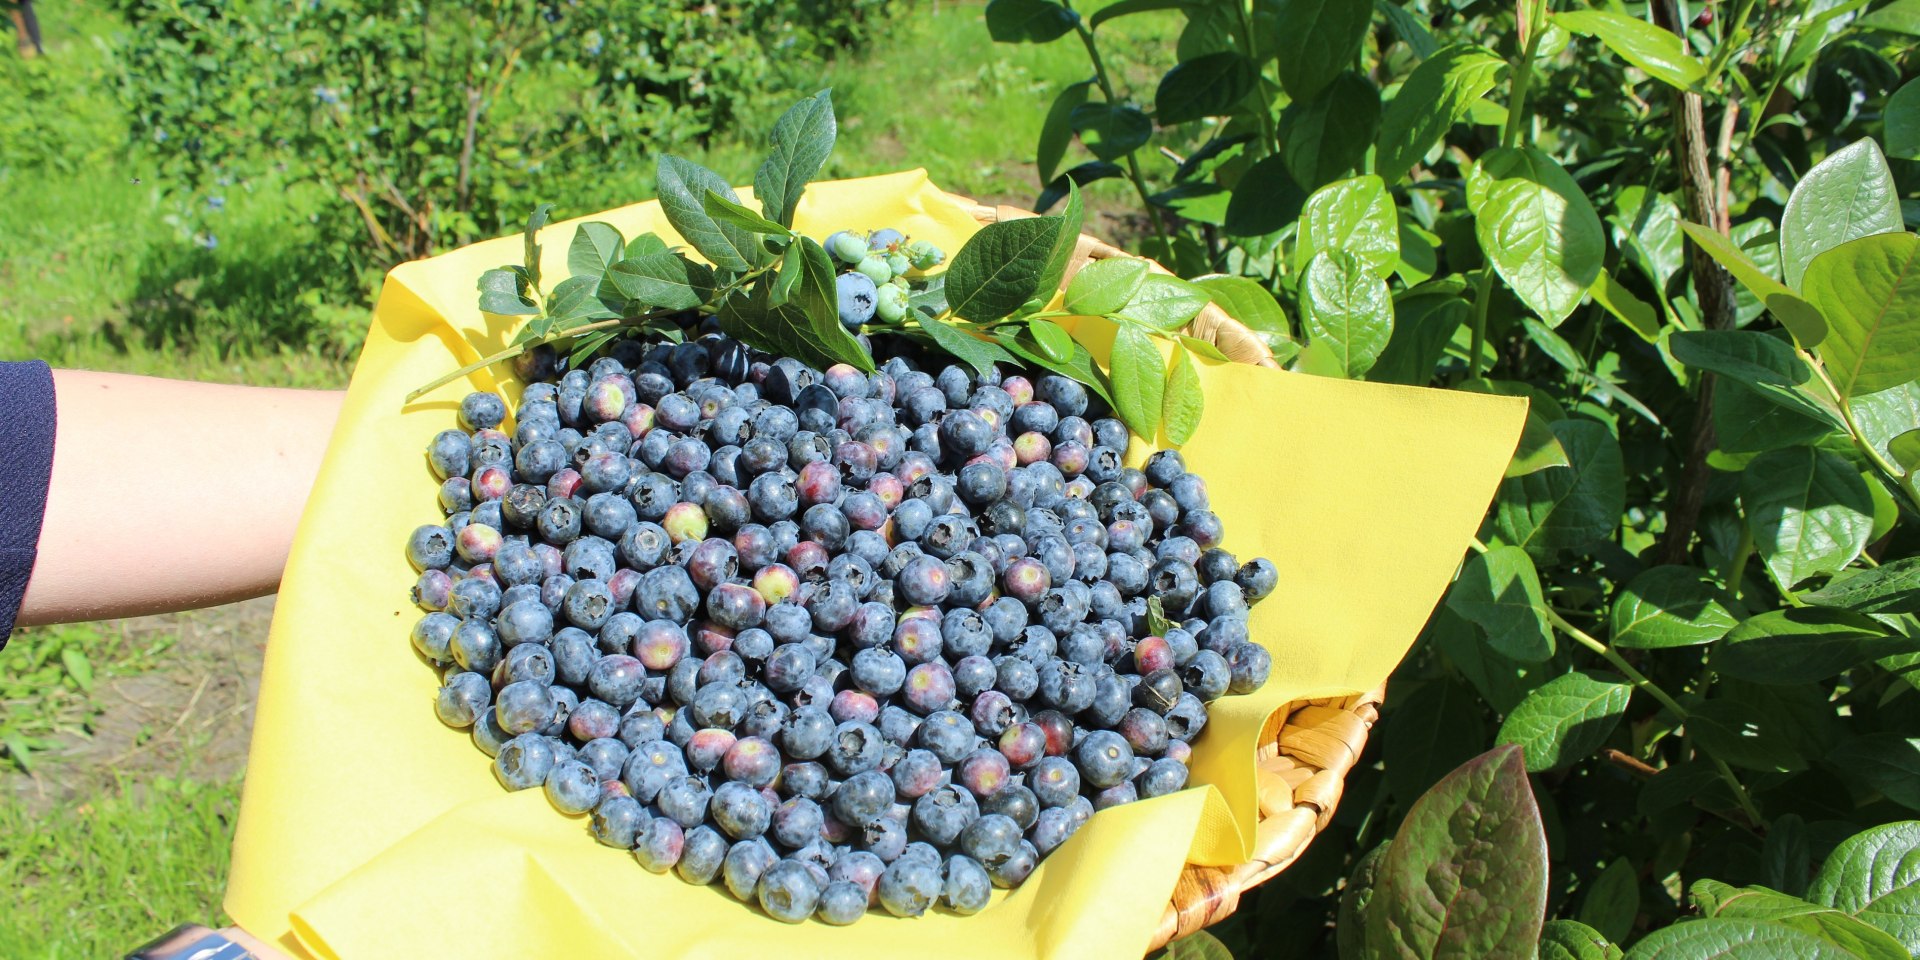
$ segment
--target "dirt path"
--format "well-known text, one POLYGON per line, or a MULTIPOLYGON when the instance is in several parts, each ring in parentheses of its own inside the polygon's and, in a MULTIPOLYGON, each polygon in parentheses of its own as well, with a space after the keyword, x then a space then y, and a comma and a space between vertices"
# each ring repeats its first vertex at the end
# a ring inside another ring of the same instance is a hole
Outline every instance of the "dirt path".
POLYGON ((157 776, 220 780, 236 775, 245 765, 264 647, 273 609, 272 596, 200 611, 100 623, 103 634, 123 631, 138 643, 169 636, 177 638, 156 669, 102 682, 94 699, 103 712, 94 720, 92 737, 70 737, 66 749, 42 754, 32 776, 11 769, 0 775, 0 796, 33 810, 77 796, 90 795, 123 780, 133 786, 157 776))

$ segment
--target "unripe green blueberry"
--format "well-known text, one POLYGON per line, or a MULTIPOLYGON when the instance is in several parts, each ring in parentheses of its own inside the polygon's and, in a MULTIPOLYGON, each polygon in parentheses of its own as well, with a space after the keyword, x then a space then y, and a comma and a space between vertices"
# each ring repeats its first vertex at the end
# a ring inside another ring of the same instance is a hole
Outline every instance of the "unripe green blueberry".
POLYGON ((904 316, 908 309, 908 298, 907 291, 897 285, 887 284, 880 287, 877 294, 876 312, 883 321, 896 322, 904 316))
POLYGON ((859 261, 855 269, 871 278, 877 284, 883 284, 892 279, 893 274, 884 257, 876 255, 868 255, 859 261))

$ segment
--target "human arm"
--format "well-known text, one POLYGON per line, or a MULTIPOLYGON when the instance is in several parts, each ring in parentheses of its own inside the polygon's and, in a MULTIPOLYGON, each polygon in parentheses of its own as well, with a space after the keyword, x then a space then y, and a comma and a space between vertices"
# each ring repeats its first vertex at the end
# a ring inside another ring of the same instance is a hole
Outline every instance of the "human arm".
POLYGON ((343 393, 236 386, 72 370, 54 370, 57 431, 38 550, 17 622, 24 625, 140 615, 212 605, 275 592, 306 498, 332 432, 343 393))

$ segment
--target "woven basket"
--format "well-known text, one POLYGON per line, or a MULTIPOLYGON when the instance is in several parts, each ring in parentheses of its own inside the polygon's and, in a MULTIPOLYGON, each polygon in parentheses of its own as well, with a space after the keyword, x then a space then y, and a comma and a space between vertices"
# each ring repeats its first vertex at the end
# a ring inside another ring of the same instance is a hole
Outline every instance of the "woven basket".
MULTIPOLYGON (((1280 873, 1306 851, 1308 845, 1330 820, 1342 795, 1345 777, 1360 757, 1385 692, 1382 687, 1366 694, 1341 698, 1294 701, 1277 711, 1259 740, 1256 780, 1259 791, 1258 819, 1251 860, 1233 867, 1186 866, 1177 883, 1153 940, 1153 949, 1224 919, 1236 911, 1242 892, 1280 873)), ((1182 332, 1209 341, 1233 361, 1277 368, 1269 349, 1258 336, 1219 307, 1210 303, 1182 332)), ((1066 278, 1094 260, 1132 256, 1106 242, 1081 234, 1066 278)), ((1020 208, 987 206, 961 196, 948 195, 982 224, 1036 215, 1020 208)), ((1160 264, 1147 259, 1151 271, 1169 274, 1160 264)))

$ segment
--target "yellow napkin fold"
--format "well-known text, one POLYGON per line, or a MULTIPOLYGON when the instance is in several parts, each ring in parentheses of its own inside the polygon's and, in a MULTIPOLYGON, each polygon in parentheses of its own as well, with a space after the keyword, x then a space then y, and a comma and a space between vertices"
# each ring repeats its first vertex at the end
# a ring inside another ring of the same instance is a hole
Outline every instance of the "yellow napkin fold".
MULTIPOLYGON (((422 452, 468 390, 504 387, 505 364, 406 405, 408 391, 505 345, 514 324, 481 316, 475 304, 478 274, 521 257, 518 237, 489 241, 396 268, 389 277, 287 567, 268 645, 226 906, 240 925, 300 956, 362 960, 435 957, 732 958, 776 944, 784 957, 896 957, 904 924, 945 955, 1004 959, 1139 955, 1151 939, 1183 863, 1232 864, 1248 857, 1255 823, 1254 747, 1268 716, 1294 699, 1362 692, 1380 684, 1404 654, 1444 589, 1499 480, 1525 417, 1523 399, 1331 380, 1201 360, 1206 416, 1183 453, 1205 480, 1237 556, 1268 555, 1280 570, 1280 589, 1253 612, 1252 635, 1275 654, 1272 681, 1255 695, 1220 699, 1194 752, 1192 789, 1099 813, 1027 881, 974 918, 936 912, 910 921, 872 914, 849 928, 781 924, 733 900, 722 887, 699 888, 642 870, 628 855, 595 844, 581 819, 557 815, 537 790, 506 794, 493 780, 485 754, 433 718, 434 676, 412 654, 406 634, 419 613, 405 599, 414 577, 402 547, 412 527, 441 519, 422 452)), ((810 186, 795 225, 808 235, 892 226, 954 252, 978 227, 918 171, 810 186)), ((588 217, 678 242, 654 201, 588 217)), ((575 220, 542 231, 544 273, 560 276, 575 220)), ((1076 325, 1076 335, 1102 356, 1112 334, 1095 320, 1076 325)))

